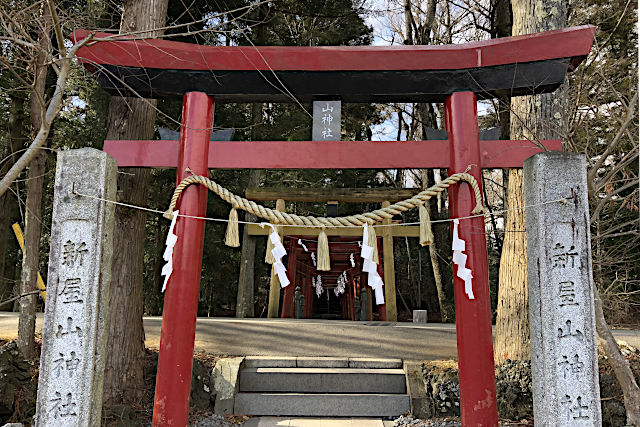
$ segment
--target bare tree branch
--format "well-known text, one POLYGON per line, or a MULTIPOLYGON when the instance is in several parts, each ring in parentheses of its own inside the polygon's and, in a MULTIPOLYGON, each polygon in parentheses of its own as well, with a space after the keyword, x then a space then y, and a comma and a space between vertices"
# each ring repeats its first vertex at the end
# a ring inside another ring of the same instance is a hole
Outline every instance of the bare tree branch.
POLYGON ((34 290, 36 291, 31 291, 17 296, 6 300, 1 302, 0 301, 0 306, 4 305, 28 296, 42 292, 45 292, 45 290, 34 290))
POLYGON ((45 143, 50 131, 52 123, 62 107, 62 100, 71 68, 72 60, 79 49, 91 40, 91 35, 71 47, 64 58, 62 58, 59 72, 54 93, 46 111, 45 117, 38 133, 27 150, 16 162, 7 173, 0 181, 0 196, 5 193, 12 183, 30 162, 34 156, 38 153, 38 149, 45 143))

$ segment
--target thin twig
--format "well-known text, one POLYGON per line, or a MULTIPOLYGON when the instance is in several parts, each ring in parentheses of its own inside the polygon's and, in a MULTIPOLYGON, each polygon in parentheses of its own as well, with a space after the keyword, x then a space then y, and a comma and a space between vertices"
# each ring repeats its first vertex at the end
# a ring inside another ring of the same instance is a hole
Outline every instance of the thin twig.
POLYGON ((35 291, 30 291, 7 300, 0 302, 0 306, 10 303, 21 298, 35 294, 42 292, 44 292, 47 290, 33 290, 35 291))

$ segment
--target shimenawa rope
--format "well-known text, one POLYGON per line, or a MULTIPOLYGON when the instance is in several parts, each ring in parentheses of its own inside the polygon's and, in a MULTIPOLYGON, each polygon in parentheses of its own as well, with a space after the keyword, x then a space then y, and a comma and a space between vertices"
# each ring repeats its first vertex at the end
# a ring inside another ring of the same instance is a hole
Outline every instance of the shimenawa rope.
POLYGON ((174 209, 181 194, 187 186, 194 184, 201 184, 230 204, 236 209, 241 209, 267 220, 273 224, 299 225, 323 227, 361 226, 365 223, 371 225, 384 219, 390 219, 395 215, 421 205, 432 197, 442 192, 453 184, 464 181, 470 184, 474 192, 476 205, 472 212, 473 215, 482 214, 484 209, 478 183, 472 175, 465 172, 451 175, 442 181, 410 198, 395 203, 387 207, 361 214, 342 217, 325 217, 303 216, 288 213, 265 207, 247 199, 234 194, 206 176, 194 175, 183 179, 175 189, 168 210, 163 214, 167 218, 172 218, 174 209))

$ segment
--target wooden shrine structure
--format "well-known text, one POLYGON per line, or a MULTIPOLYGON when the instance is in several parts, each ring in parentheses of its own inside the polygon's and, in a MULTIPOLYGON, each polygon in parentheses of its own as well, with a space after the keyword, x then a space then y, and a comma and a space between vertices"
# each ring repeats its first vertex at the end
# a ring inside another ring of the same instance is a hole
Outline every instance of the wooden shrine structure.
MULTIPOLYGON (((94 73, 102 87, 116 96, 183 97, 180 141, 105 141, 104 149, 117 160, 119 167, 177 167, 177 184, 192 173, 207 176, 210 168, 323 169, 368 168, 445 168, 452 174, 467 170, 482 185, 482 168, 521 168, 524 160, 544 148, 561 150, 560 141, 540 141, 541 146, 530 141, 479 141, 477 101, 502 95, 519 96, 553 92, 590 51, 595 27, 583 26, 540 33, 450 46, 363 46, 305 47, 204 46, 161 40, 139 40, 80 30, 71 35, 73 42, 91 36, 97 40, 77 51, 79 60, 94 73), (293 98, 304 103, 320 96, 333 96, 345 102, 445 102, 447 141, 383 141, 209 141, 214 116, 214 99, 219 102, 292 102, 293 98)), ((180 236, 174 248, 173 269, 165 295, 153 417, 153 426, 185 426, 187 421, 205 221, 199 219, 179 217, 174 231, 180 236)), ((480 216, 460 221, 460 238, 466 241, 467 267, 472 270, 474 299, 464 293, 464 281, 454 274, 454 284, 462 426, 498 426, 484 218, 480 216)), ((470 185, 462 184, 449 187, 449 210, 452 218, 469 218, 476 203, 470 185)), ((177 207, 182 215, 201 217, 206 215, 207 188, 192 185, 183 191, 177 207)))
MULTIPOLYGON (((312 241, 305 242, 308 252, 297 242, 298 238, 317 238, 321 230, 313 227, 296 226, 283 228, 282 233, 285 238, 289 237, 287 270, 292 273, 290 279, 294 285, 286 287, 282 299, 282 310, 279 310, 279 283, 272 279, 268 312, 276 316, 279 311, 282 318, 294 318, 293 306, 295 285, 300 284, 304 295, 305 307, 304 318, 311 317, 315 291, 311 287, 311 277, 318 274, 329 279, 329 283, 335 283, 336 276, 346 269, 349 273, 349 282, 353 286, 347 291, 343 319, 356 320, 355 311, 355 295, 359 296, 362 289, 359 282, 361 269, 360 249, 356 242, 362 235, 362 228, 326 228, 327 235, 348 238, 330 245, 332 268, 331 272, 319 272, 313 267, 310 253, 315 252, 316 244, 312 241), (349 258, 350 254, 355 254, 354 260, 357 267, 351 267, 349 258), (298 268, 304 272, 298 282, 297 272, 298 268), (351 271, 359 272, 354 275, 351 271), (332 265, 337 261, 337 266, 332 265)), ((252 188, 245 191, 247 199, 255 201, 269 201, 278 200, 294 202, 381 203, 383 207, 395 202, 413 197, 420 190, 416 189, 391 189, 385 188, 365 189, 284 189, 252 188)), ((419 226, 404 226, 400 227, 386 227, 380 232, 378 247, 380 262, 378 271, 384 282, 385 303, 377 306, 380 320, 397 321, 397 313, 393 241, 394 237, 419 237, 419 226)), ((266 236, 270 231, 256 225, 249 225, 249 235, 266 236)), ((370 290, 365 289, 367 305, 372 303, 370 290)))

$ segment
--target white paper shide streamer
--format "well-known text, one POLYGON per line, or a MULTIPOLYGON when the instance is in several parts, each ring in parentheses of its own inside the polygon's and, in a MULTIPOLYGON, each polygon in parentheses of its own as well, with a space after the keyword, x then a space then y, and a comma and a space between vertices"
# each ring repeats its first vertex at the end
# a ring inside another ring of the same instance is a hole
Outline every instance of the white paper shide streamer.
POLYGON ((271 227, 272 231, 269 236, 270 240, 273 245, 273 248, 271 252, 275 260, 273 264, 272 264, 278 277, 280 283, 283 288, 289 285, 290 282, 286 274, 286 269, 282 262, 282 258, 287 254, 286 250, 282 244, 278 233, 273 225, 267 224, 271 227))
POLYGON ((312 276, 312 285, 314 286, 317 297, 320 297, 324 290, 323 286, 322 285, 322 279, 320 275, 318 275, 316 280, 316 278, 312 276))
POLYGON ((178 210, 173 212, 173 216, 168 233, 166 241, 166 248, 163 255, 163 259, 167 262, 163 267, 161 273, 165 278, 161 292, 165 291, 170 276, 171 276, 173 268, 172 267, 173 250, 178 238, 178 237, 174 232, 175 227, 179 212, 178 210))
POLYGON ((344 293, 346 288, 347 282, 347 278, 346 269, 338 278, 336 283, 336 287, 334 289, 334 293, 337 297, 338 296, 344 293))
POLYGON ((373 261, 373 246, 368 246, 368 225, 366 222, 363 226, 364 229, 361 250, 361 256, 363 259, 363 271, 368 273, 368 285, 375 291, 376 303, 378 305, 384 304, 383 282, 378 273, 377 266, 373 261))
POLYGON ((462 279, 465 284, 465 292, 470 300, 475 299, 472 286, 472 270, 466 267, 467 255, 462 252, 465 251, 465 241, 459 238, 459 219, 454 219, 453 222, 454 226, 452 243, 453 257, 453 262, 457 267, 457 271, 456 276, 462 279))

